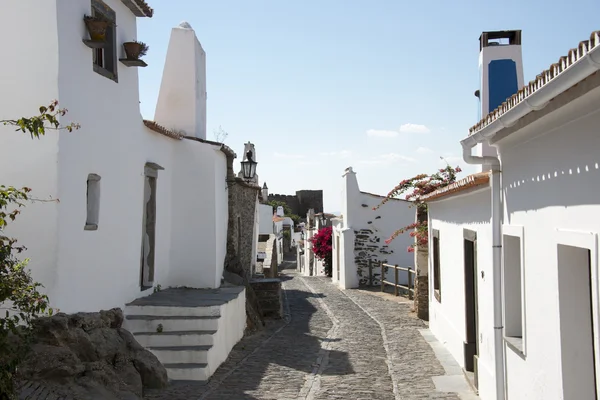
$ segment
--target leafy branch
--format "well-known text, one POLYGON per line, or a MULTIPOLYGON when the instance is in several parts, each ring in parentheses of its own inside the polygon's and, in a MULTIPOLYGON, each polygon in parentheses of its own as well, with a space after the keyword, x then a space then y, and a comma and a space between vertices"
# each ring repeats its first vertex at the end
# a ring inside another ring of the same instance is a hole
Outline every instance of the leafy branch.
MULTIPOLYGON (((454 168, 448 165, 444 168, 440 169, 435 173, 430 175, 424 174, 420 174, 408 179, 403 180, 389 192, 379 205, 372 209, 376 210, 391 199, 396 198, 404 194, 406 200, 411 201, 417 208, 417 214, 427 214, 427 204, 424 202, 423 197, 455 182, 458 173, 463 171, 458 166, 454 168)), ((407 252, 414 252, 415 246, 426 246, 428 243, 428 228, 426 220, 417 220, 417 221, 395 231, 385 242, 389 245, 395 238, 404 233, 411 230, 410 236, 415 238, 415 242, 408 247, 407 252)))
POLYGON ((39 106, 39 114, 31 117, 22 117, 16 120, 9 119, 0 121, 3 125, 7 125, 16 127, 16 131, 27 132, 30 134, 31 138, 39 138, 45 134, 47 130, 66 130, 70 132, 80 128, 80 124, 72 123, 61 126, 59 119, 60 117, 65 115, 69 111, 65 108, 58 108, 58 100, 54 100, 47 106, 39 106))
MULTIPOLYGON (((26 187, 19 189, 13 186, 0 185, 0 303, 5 313, 0 319, 0 393, 14 399, 14 378, 18 365, 28 351, 32 330, 32 322, 40 316, 51 315, 55 311, 49 307, 48 297, 41 292, 42 285, 34 281, 29 270, 25 269, 30 259, 18 260, 15 255, 24 251, 25 247, 16 245, 16 239, 2 234, 9 223, 15 221, 27 201, 59 201, 52 199, 42 199, 31 197, 32 188, 26 187)), ((15 127, 17 131, 29 133, 32 139, 45 135, 47 130, 66 130, 70 132, 80 128, 79 124, 73 123, 62 125, 59 120, 68 110, 58 108, 58 101, 54 100, 47 106, 40 106, 38 115, 16 119, 0 119, 2 125, 15 127)))

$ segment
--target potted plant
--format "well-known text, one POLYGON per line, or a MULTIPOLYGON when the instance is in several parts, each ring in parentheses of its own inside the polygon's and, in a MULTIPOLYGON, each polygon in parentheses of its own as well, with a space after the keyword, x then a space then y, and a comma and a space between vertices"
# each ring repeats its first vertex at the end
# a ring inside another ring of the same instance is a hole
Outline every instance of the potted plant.
POLYGON ((110 23, 106 20, 95 16, 85 15, 84 20, 85 23, 90 36, 91 40, 97 42, 104 42, 106 38, 106 31, 110 23))
POLYGON ((137 41, 127 42, 123 43, 123 45, 126 55, 127 60, 138 60, 142 57, 146 55, 149 48, 149 46, 143 42, 137 41))

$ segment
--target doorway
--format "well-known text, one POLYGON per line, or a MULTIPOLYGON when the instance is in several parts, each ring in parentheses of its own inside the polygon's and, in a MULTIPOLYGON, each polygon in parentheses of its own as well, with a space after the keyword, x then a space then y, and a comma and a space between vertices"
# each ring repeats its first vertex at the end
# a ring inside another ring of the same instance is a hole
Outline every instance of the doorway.
POLYGON ((566 245, 558 244, 558 279, 561 357, 563 398, 568 399, 584 399, 597 400, 596 355, 596 350, 594 342, 595 332, 595 323, 593 301, 594 291, 592 285, 591 253, 589 249, 566 245))
POLYGON ((477 376, 476 372, 478 353, 478 318, 477 271, 477 241, 475 232, 465 230, 464 241, 464 274, 465 296, 465 334, 464 349, 464 367, 465 371, 472 374, 473 384, 477 389, 477 376))
POLYGON ((140 262, 141 266, 141 280, 140 284, 142 291, 153 286, 155 273, 155 256, 156 222, 156 204, 157 184, 158 170, 164 169, 155 163, 147 163, 145 167, 143 208, 142 241, 140 262))

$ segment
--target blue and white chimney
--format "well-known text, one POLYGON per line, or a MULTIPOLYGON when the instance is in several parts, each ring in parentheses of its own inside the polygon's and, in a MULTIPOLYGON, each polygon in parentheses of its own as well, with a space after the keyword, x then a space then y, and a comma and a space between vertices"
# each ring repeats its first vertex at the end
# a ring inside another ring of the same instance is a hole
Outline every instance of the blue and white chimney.
MULTIPOLYGON (((521 30, 483 32, 479 39, 480 44, 479 65, 480 87, 476 94, 479 99, 478 121, 495 109, 524 86, 521 40, 521 30)), ((497 151, 486 144, 477 146, 477 154, 485 156, 489 155, 495 156, 497 151)))

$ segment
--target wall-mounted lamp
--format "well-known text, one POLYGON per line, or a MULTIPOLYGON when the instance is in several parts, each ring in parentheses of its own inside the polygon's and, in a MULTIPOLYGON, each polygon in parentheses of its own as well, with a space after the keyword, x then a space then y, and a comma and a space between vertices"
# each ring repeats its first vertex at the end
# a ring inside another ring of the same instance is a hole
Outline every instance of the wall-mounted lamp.
MULTIPOLYGON (((247 182, 251 181, 255 177, 256 173, 257 162, 253 160, 253 152, 249 150, 246 154, 246 160, 241 162, 243 180, 247 182)), ((228 183, 227 187, 231 187, 238 182, 234 179, 226 179, 227 184, 228 183)))
POLYGON ((327 222, 327 218, 324 212, 323 212, 320 217, 320 221, 322 226, 325 226, 327 222))

